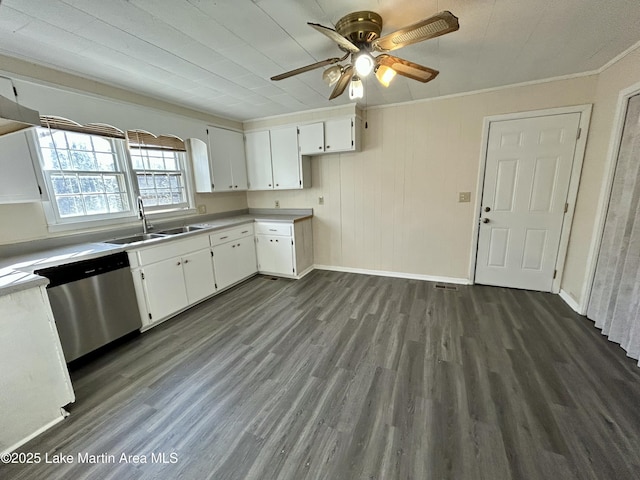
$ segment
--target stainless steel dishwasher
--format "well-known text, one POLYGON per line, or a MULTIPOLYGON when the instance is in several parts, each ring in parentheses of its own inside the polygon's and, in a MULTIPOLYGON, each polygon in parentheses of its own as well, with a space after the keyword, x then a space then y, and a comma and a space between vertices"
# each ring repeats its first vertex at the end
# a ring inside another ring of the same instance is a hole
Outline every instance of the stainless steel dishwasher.
POLYGON ((97 258, 39 270, 34 272, 49 279, 50 283, 47 287, 47 291, 66 361, 70 362, 112 341, 141 328, 141 321, 127 255, 122 252, 97 258))

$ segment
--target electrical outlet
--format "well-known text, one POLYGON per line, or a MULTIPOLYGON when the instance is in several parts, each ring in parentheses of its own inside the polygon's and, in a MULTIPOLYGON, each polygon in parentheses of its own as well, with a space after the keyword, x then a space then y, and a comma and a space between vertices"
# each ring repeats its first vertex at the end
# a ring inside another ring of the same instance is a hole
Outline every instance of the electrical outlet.
POLYGON ((461 203, 465 203, 470 202, 471 194, 471 192, 459 192, 459 200, 457 200, 461 203))
POLYGON ((200 205, 198 205, 197 209, 199 214, 206 214, 206 205, 202 204, 200 205))
POLYGON ((275 200, 275 208, 280 208, 280 204, 279 200, 275 200))
POLYGON ((320 205, 324 205, 324 196, 319 196, 318 199, 318 204, 320 205))

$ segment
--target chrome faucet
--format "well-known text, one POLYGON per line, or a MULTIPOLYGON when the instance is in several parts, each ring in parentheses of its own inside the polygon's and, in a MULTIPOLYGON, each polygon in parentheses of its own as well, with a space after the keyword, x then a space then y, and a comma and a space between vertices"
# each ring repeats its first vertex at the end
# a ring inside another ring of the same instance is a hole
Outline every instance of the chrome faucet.
POLYGON ((153 225, 149 223, 146 217, 142 196, 137 197, 138 219, 142 220, 143 228, 143 233, 144 235, 148 234, 153 227, 153 225))

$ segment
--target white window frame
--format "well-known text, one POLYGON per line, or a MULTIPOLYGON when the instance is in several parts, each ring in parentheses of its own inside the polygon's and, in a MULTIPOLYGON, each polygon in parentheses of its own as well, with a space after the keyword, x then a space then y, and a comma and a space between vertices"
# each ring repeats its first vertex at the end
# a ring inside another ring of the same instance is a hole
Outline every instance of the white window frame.
MULTIPOLYGON (((126 140, 106 138, 112 142, 119 166, 123 168, 129 201, 131 210, 125 212, 67 217, 61 217, 58 211, 52 185, 44 168, 44 163, 36 129, 34 127, 29 133, 28 138, 38 183, 45 186, 42 193, 42 204, 49 232, 58 232, 94 228, 113 225, 139 224, 138 214, 135 205, 139 192, 136 174, 132 167, 132 161, 126 140)), ((146 209, 149 217, 158 219, 184 216, 196 212, 191 170, 184 151, 178 154, 185 189, 186 203, 174 208, 168 205, 157 208, 146 209)))

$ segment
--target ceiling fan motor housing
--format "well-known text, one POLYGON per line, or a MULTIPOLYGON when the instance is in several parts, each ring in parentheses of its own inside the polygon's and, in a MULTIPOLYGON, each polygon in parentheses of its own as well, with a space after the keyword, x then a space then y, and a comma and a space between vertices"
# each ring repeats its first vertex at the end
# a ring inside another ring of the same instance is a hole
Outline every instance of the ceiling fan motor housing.
POLYGON ((380 15, 371 11, 360 11, 347 14, 339 20, 336 25, 336 31, 341 35, 348 39, 357 46, 366 49, 370 48, 370 43, 379 37, 382 30, 383 21, 380 15))

